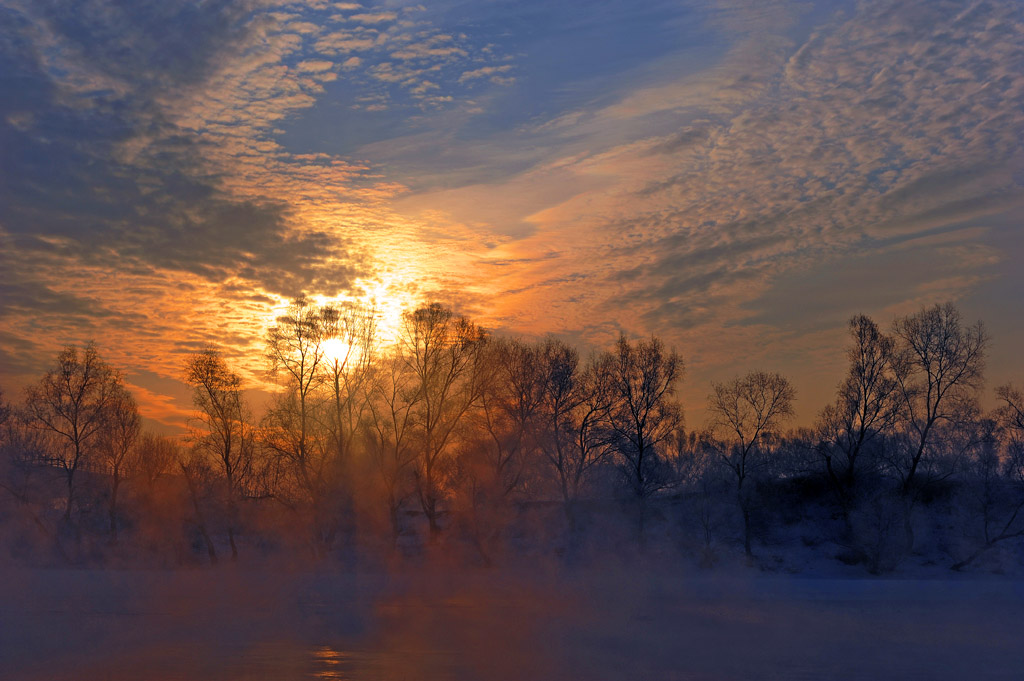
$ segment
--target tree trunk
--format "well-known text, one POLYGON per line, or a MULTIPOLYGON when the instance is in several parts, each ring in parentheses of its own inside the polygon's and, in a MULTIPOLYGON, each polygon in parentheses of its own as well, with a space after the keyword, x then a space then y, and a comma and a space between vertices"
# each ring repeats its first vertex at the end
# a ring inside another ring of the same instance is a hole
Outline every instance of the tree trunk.
POLYGON ((111 491, 111 499, 108 511, 109 519, 109 525, 111 537, 111 544, 116 546, 118 542, 117 504, 119 485, 119 481, 115 479, 111 491))
POLYGON ((637 541, 638 549, 641 554, 645 552, 646 548, 646 532, 647 510, 647 502, 646 498, 641 496, 636 501, 636 521, 637 541))
POLYGON ((207 531, 204 523, 200 522, 199 524, 199 528, 201 535, 204 540, 207 550, 209 559, 211 565, 218 565, 218 559, 215 547, 207 531))
POLYGON ((753 558, 751 542, 751 516, 750 511, 746 503, 741 498, 743 520, 744 522, 744 545, 745 555, 749 561, 753 558))

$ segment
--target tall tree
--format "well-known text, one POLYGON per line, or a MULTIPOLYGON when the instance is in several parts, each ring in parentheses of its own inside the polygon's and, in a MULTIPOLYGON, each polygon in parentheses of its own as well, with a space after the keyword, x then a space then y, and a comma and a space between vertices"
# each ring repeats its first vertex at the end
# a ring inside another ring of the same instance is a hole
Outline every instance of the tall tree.
POLYGON ((132 396, 122 385, 114 391, 109 407, 106 427, 102 432, 99 457, 109 481, 108 504, 108 515, 111 543, 116 544, 118 540, 119 499, 122 485, 137 468, 137 443, 141 429, 141 420, 136 402, 132 396))
POLYGON ((69 345, 58 356, 55 366, 48 371, 38 383, 26 388, 25 405, 28 425, 54 436, 56 446, 50 462, 63 470, 66 486, 63 515, 65 522, 70 520, 75 498, 76 474, 88 458, 94 457, 104 429, 108 427, 112 407, 122 394, 123 386, 120 374, 101 359, 94 344, 90 343, 83 350, 69 345))
POLYGON ((896 345, 890 361, 902 415, 901 423, 905 440, 905 450, 895 463, 902 480, 904 494, 913 488, 923 460, 927 460, 935 438, 937 426, 975 412, 978 391, 982 385, 985 355, 989 342, 988 334, 980 321, 971 326, 964 326, 960 313, 951 303, 923 309, 919 312, 896 320, 893 329, 896 345))
POLYGON ((849 330, 852 342, 847 352, 849 367, 847 375, 839 387, 836 401, 824 409, 819 418, 818 429, 823 444, 818 448, 824 460, 828 476, 839 496, 844 512, 848 510, 849 492, 854 483, 862 455, 872 443, 892 426, 899 412, 899 403, 895 379, 891 367, 894 344, 892 338, 881 333, 874 321, 864 315, 857 315, 849 320, 849 330))
POLYGON ((671 466, 667 463, 662 446, 682 424, 682 408, 674 399, 677 382, 682 378, 683 366, 681 358, 673 351, 666 351, 661 340, 655 337, 632 344, 621 334, 615 348, 601 356, 597 364, 597 390, 604 392, 609 398, 603 424, 607 429, 619 459, 619 469, 633 494, 636 505, 636 525, 637 539, 641 549, 646 545, 647 498, 670 483, 671 466))
POLYGON ((659 448, 682 424, 682 408, 674 399, 677 385, 683 374, 683 362, 677 353, 665 349, 661 340, 654 337, 631 344, 623 334, 612 351, 604 354, 598 364, 598 380, 603 382, 610 398, 606 421, 621 460, 621 468, 636 499, 644 500, 666 483, 659 448))
POLYGON ((991 424, 992 435, 981 440, 981 446, 974 448, 967 460, 967 470, 961 485, 966 499, 959 505, 969 520, 968 535, 974 534, 975 545, 963 558, 950 567, 954 570, 961 570, 1002 543, 1024 537, 1024 393, 1010 383, 997 387, 996 394, 1001 403, 994 413, 994 421, 983 420, 982 424, 991 424), (997 447, 995 433, 1000 433, 1002 442, 1001 452, 997 447))
POLYGON ((600 381, 596 361, 591 361, 581 367, 578 351, 560 340, 548 339, 541 348, 539 359, 541 391, 536 428, 538 445, 543 456, 551 466, 562 500, 571 535, 575 534, 577 523, 577 504, 590 474, 596 466, 605 461, 612 450, 612 439, 604 421, 611 404, 611 393, 608 381, 600 381))
POLYGON ((185 369, 185 380, 193 389, 193 403, 197 410, 196 428, 190 434, 194 449, 215 462, 216 470, 222 482, 224 504, 227 512, 228 538, 233 560, 237 560, 238 503, 255 471, 255 444, 250 412, 245 402, 241 377, 229 368, 218 350, 210 348, 188 357, 185 369))
POLYGON ((330 417, 324 413, 329 401, 322 389, 327 385, 327 344, 331 315, 304 298, 297 298, 267 334, 267 354, 272 372, 284 387, 263 419, 263 443, 277 455, 281 476, 278 499, 305 519, 310 528, 312 549, 317 556, 323 557, 334 542, 341 520, 340 500, 334 493, 338 491, 343 476, 337 446, 332 446, 330 434, 330 417))
POLYGON ((209 561, 213 566, 219 562, 215 544, 210 533, 207 511, 209 505, 208 501, 214 484, 215 474, 209 459, 196 449, 188 450, 181 449, 176 452, 178 456, 177 466, 185 481, 193 512, 192 520, 204 543, 209 561))
POLYGON ((377 322, 375 310, 358 304, 326 305, 320 312, 323 326, 324 350, 323 366, 330 395, 330 421, 331 439, 337 458, 342 461, 348 458, 361 420, 367 407, 370 392, 369 383, 377 357, 377 322))
POLYGON ((996 394, 1001 403, 996 413, 998 422, 1007 434, 1010 442, 1024 444, 1024 391, 1011 384, 1006 384, 996 388, 996 394))
POLYGON ((310 437, 313 426, 313 404, 315 391, 324 380, 322 369, 325 358, 324 345, 326 336, 323 312, 304 297, 300 297, 292 302, 284 315, 279 316, 267 335, 267 356, 272 373, 282 379, 287 393, 291 395, 297 410, 292 424, 298 429, 293 438, 295 447, 294 456, 296 463, 303 468, 308 465, 312 448, 310 437))
POLYGON ((441 512, 439 504, 444 495, 444 468, 450 461, 454 440, 467 412, 478 403, 483 384, 482 377, 483 368, 482 353, 487 340, 485 332, 466 318, 456 316, 450 309, 436 302, 404 314, 399 344, 402 359, 413 377, 414 420, 419 437, 415 474, 421 506, 428 520, 431 536, 436 537, 440 530, 439 520, 441 512))
POLYGON ((539 370, 539 353, 536 347, 518 340, 495 339, 488 343, 484 381, 480 395, 479 423, 483 441, 477 449, 483 461, 487 479, 483 484, 496 499, 504 499, 520 486, 532 447, 533 427, 541 399, 541 376, 539 370))
POLYGON ((8 424, 11 414, 11 410, 10 405, 5 402, 3 398, 3 392, 0 388, 0 429, 2 429, 8 424))
POLYGON ((390 355, 382 360, 379 372, 374 375, 369 406, 371 416, 370 420, 368 449, 369 459, 379 482, 386 501, 392 536, 392 545, 396 544, 401 531, 401 512, 403 504, 411 494, 411 470, 416 460, 415 425, 414 410, 417 406, 418 393, 414 386, 414 377, 401 356, 390 355))
POLYGON ((752 495, 747 481, 759 456, 764 452, 766 439, 776 434, 780 425, 793 414, 794 390, 788 380, 780 374, 761 371, 754 371, 725 383, 715 383, 708 401, 708 411, 712 419, 712 425, 726 444, 720 454, 721 461, 735 474, 737 498, 742 514, 744 526, 744 549, 748 558, 752 557, 751 530, 752 495))

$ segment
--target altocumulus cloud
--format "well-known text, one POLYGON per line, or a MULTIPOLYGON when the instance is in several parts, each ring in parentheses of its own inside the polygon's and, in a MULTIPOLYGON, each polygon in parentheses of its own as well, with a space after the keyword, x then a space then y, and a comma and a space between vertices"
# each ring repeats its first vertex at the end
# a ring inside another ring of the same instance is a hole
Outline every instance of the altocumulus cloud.
MULTIPOLYGON (((454 98, 440 90, 472 64, 486 63, 465 40, 443 34, 418 18, 419 9, 370 13, 351 3, 240 2, 1 0, 0 11, 0 137, 0 231, 5 295, 2 374, 10 376, 37 369, 58 344, 99 337, 129 370, 142 354, 155 357, 161 375, 177 375, 181 353, 208 341, 223 341, 220 325, 240 324, 249 345, 259 344, 260 320, 277 299, 303 292, 338 294, 375 270, 375 254, 364 226, 388 224, 385 200, 404 190, 362 162, 331 154, 287 152, 276 140, 281 122, 312 105, 343 72, 359 92, 348 104, 371 100, 382 106, 432 107, 454 98), (140 336, 164 351, 140 353, 130 340, 140 336), (377 77, 382 68, 397 76, 392 84, 377 77)), ((231 351, 247 350, 246 343, 233 338, 231 351)))
MULTIPOLYGON (((564 329, 606 341, 619 329, 662 334, 694 352, 696 383, 732 373, 737 357, 752 365, 773 361, 803 375, 798 384, 817 383, 812 399, 824 398, 835 374, 844 317, 863 310, 883 320, 939 300, 964 298, 990 277, 1000 259, 994 235, 1024 205, 1024 153, 1024 6, 1012 1, 961 2, 885 0, 818 7, 814 28, 802 28, 805 7, 783 3, 709 3, 702 25, 724 37, 727 48, 705 68, 688 73, 669 60, 651 66, 636 83, 602 82, 616 88, 548 119, 534 120, 508 135, 479 141, 490 157, 515 159, 504 176, 483 164, 487 185, 463 182, 402 200, 412 214, 421 207, 446 208, 469 225, 478 205, 509 204, 504 234, 493 252, 492 289, 508 292, 503 309, 508 326, 543 332, 547 318, 557 318, 564 329), (805 282, 812 304, 779 311, 776 289, 794 291, 794 276, 805 282), (866 280, 863 299, 851 301, 843 264, 855 263, 866 280), (788 360, 770 356, 779 347, 790 348, 788 360), (523 170, 523 149, 535 154, 523 170)), ((585 88, 580 80, 562 90, 585 88)), ((1001 304, 1012 308, 1009 292, 1001 304)))
POLYGON ((175 375, 183 351, 214 340, 239 357, 258 355, 259 329, 247 327, 280 297, 304 291, 334 294, 385 269, 408 280, 425 276, 486 320, 520 332, 552 331, 603 344, 621 329, 662 334, 688 351, 698 403, 708 380, 731 373, 736 356, 760 365, 780 346, 811 368, 798 385, 820 380, 841 339, 843 317, 862 310, 886 317, 938 299, 963 297, 992 277, 1001 258, 993 236, 1022 206, 1024 106, 1024 8, 1012 0, 802 3, 748 2, 433 3, 275 2, 73 2, 2 0, 0 230, 6 303, 0 345, 14 362, 40 356, 34 341, 78 340, 101 334, 114 346, 130 347, 134 334, 147 338, 137 349, 161 376, 175 375), (861 300, 850 300, 852 263, 864 271, 883 263, 861 300), (784 293, 801 290, 813 303, 787 310, 784 293))

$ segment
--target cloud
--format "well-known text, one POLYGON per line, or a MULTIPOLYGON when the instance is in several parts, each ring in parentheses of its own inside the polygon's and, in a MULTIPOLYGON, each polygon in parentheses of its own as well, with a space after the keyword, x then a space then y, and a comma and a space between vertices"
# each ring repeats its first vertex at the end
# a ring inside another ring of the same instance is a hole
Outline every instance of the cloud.
POLYGON ((0 237, 4 245, 0 309, 6 330, 0 336, 0 379, 18 384, 64 344, 103 338, 116 365, 176 376, 182 351, 211 342, 249 350, 244 369, 258 376, 262 322, 282 299, 305 291, 337 296, 393 265, 380 262, 373 232, 394 221, 384 203, 404 188, 364 164, 327 153, 294 153, 277 140, 282 123, 316 103, 340 65, 358 86, 371 80, 362 69, 379 55, 404 50, 416 55, 417 67, 406 69, 408 96, 434 106, 448 98, 434 66, 470 53, 468 46, 442 51, 438 46, 452 41, 423 20, 381 31, 383 22, 356 17, 349 32, 331 32, 325 4, 304 7, 268 2, 107 1, 3 0, 4 27, 0 41, 0 143, 6 157, 0 167, 0 237))
POLYGON ((322 60, 304 60, 306 61, 299 62, 297 66, 300 71, 308 73, 318 73, 329 70, 336 64, 332 61, 322 60))
POLYGON ((364 24, 377 24, 391 22, 395 21, 398 17, 397 13, 393 12, 379 12, 375 13, 359 13, 350 15, 346 18, 351 21, 364 24))
POLYGON ((460 83, 473 80, 485 78, 494 82, 507 82, 507 78, 500 75, 509 72, 513 67, 507 64, 499 66, 489 66, 463 72, 458 79, 460 83))
MULTIPOLYGON (((516 133, 479 142, 479 154, 461 148, 462 158, 482 159, 472 174, 440 173, 431 189, 401 199, 411 215, 427 204, 470 227, 476 219, 506 236, 477 264, 488 295, 501 299, 501 326, 535 333, 556 328, 603 343, 624 327, 638 333, 656 332, 687 348, 699 348, 694 376, 720 379, 737 356, 758 363, 775 341, 804 349, 820 373, 842 358, 813 344, 842 339, 832 333, 848 315, 867 309, 890 315, 928 301, 960 298, 987 281, 1000 253, 973 240, 990 238, 991 232, 969 229, 1024 206, 1021 176, 1024 169, 1024 12, 1013 2, 950 3, 878 1, 833 14, 798 42, 791 41, 794 13, 782 3, 748 13, 741 2, 711 20, 734 38, 720 61, 700 71, 678 75, 669 70, 584 105, 520 127, 516 133), (859 307, 840 271, 853 261, 876 282, 859 307), (814 281, 814 303, 782 315, 778 291, 789 291, 788 304, 800 297, 792 282, 814 281), (919 236, 946 233, 953 243, 941 247, 919 236), (913 249, 892 251, 892 238, 917 240, 913 249), (503 159, 493 169, 485 158, 503 159)), ((794 353, 784 367, 809 375, 794 353)), ((443 162, 444 137, 438 136, 435 164, 443 162)), ((819 395, 803 377, 806 393, 819 395)))
POLYGON ((850 281, 829 272, 848 263, 886 262, 869 299, 883 311, 929 296, 955 297, 978 286, 1001 252, 988 248, 991 216, 1021 210, 1024 130, 1024 10, 1010 0, 972 3, 868 1, 837 11, 787 3, 718 2, 706 5, 606 3, 583 17, 561 7, 528 5, 509 17, 496 6, 410 8, 350 3, 0 0, 7 26, 0 41, 0 148, 0 232, 5 252, 0 350, 20 359, 40 333, 66 340, 97 333, 128 345, 129 329, 146 334, 149 360, 168 376, 184 349, 220 339, 234 351, 259 349, 259 320, 279 300, 302 291, 335 294, 378 276, 451 298, 505 329, 542 333, 554 328, 599 344, 622 329, 660 333, 695 350, 695 377, 710 377, 730 353, 759 358, 768 339, 786 339, 809 352, 830 331, 815 323, 813 310, 848 309, 850 281), (815 288, 815 303, 783 323, 785 304, 801 281, 815 288), (552 19, 562 42, 526 36, 533 13, 552 19))

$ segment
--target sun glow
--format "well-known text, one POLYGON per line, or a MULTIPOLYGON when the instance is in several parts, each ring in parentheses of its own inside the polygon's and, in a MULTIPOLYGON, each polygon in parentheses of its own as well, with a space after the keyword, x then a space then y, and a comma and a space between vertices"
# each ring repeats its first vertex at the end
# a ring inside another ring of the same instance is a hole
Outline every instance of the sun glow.
MULTIPOLYGON (((336 325, 321 345, 323 356, 328 363, 341 367, 357 363, 364 352, 386 349, 398 342, 404 313, 420 304, 420 298, 412 291, 413 287, 402 282, 397 276, 371 280, 357 279, 349 293, 338 296, 311 295, 306 298, 315 306, 321 308, 334 307, 348 321, 336 325), (371 322, 372 330, 370 334, 364 333, 366 321, 371 322)), ((287 314, 291 299, 279 298, 271 310, 267 322, 267 329, 281 316, 287 314)))
POLYGON ((328 363, 339 367, 343 367, 358 359, 358 349, 343 338, 333 337, 325 340, 321 347, 324 357, 328 363))
MULTIPOLYGON (((411 286, 396 277, 388 277, 374 280, 359 279, 354 282, 351 295, 341 296, 335 298, 313 297, 317 304, 351 306, 361 314, 371 315, 373 321, 373 341, 377 347, 386 347, 398 342, 404 312, 415 308, 420 303, 419 299, 411 290, 411 286)), ((335 352, 346 349, 339 344, 335 352)))

